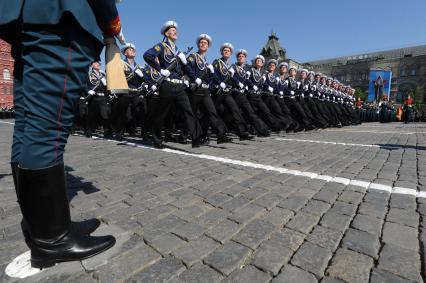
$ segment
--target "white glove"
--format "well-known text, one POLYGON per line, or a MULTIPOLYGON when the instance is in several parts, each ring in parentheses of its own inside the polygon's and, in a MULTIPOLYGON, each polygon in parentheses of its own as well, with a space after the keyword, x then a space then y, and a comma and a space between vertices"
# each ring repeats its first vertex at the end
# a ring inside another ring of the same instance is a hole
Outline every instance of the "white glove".
POLYGON ((143 76, 143 74, 141 70, 140 69, 136 69, 135 72, 138 76, 142 78, 143 76))
POLYGON ((255 84, 253 87, 254 91, 258 91, 258 88, 255 84))
POLYGON ((213 74, 214 73, 214 69, 213 65, 209 64, 208 63, 207 68, 211 71, 209 72, 213 74))
POLYGON ((182 63, 185 65, 187 64, 187 60, 185 54, 181 52, 179 52, 177 56, 178 56, 182 63))
POLYGON ((244 83, 243 85, 240 81, 239 84, 239 86, 242 90, 244 87, 244 83))
POLYGON ((184 83, 188 88, 190 84, 188 80, 183 80, 184 83))
POLYGON ((274 89, 270 86, 269 85, 268 90, 269 92, 273 93, 274 89))
POLYGON ((296 93, 294 91, 290 91, 290 94, 293 95, 296 93))
POLYGON ((229 71, 231 73, 231 77, 233 77, 235 73, 235 70, 232 68, 230 68, 229 71))
POLYGON ((95 95, 95 91, 93 90, 89 90, 88 93, 90 95, 95 95))
POLYGON ((303 88, 304 91, 307 91, 308 89, 308 85, 304 85, 303 88))
POLYGON ((125 45, 126 43, 125 37, 124 36, 122 31, 121 29, 118 35, 116 35, 116 37, 120 43, 121 45, 125 45))
POLYGON ((170 76, 170 71, 166 69, 161 69, 160 72, 161 75, 167 78, 168 77, 170 76))
POLYGON ((196 78, 195 83, 198 85, 196 86, 200 86, 202 82, 203 81, 199 78, 196 78))
POLYGON ((226 84, 222 82, 221 81, 220 86, 223 90, 224 89, 226 88, 226 84))
POLYGON ((283 95, 283 91, 280 91, 279 94, 280 95, 282 96, 283 95))
POLYGON ((263 74, 262 78, 265 82, 266 80, 266 76, 264 75, 263 74))
POLYGON ((251 72, 249 71, 247 71, 246 74, 247 77, 250 77, 251 76, 251 72))
POLYGON ((155 92, 157 90, 157 86, 156 85, 152 85, 151 88, 151 90, 155 92))
POLYGON ((105 77, 102 77, 101 80, 102 83, 105 87, 107 84, 105 77))

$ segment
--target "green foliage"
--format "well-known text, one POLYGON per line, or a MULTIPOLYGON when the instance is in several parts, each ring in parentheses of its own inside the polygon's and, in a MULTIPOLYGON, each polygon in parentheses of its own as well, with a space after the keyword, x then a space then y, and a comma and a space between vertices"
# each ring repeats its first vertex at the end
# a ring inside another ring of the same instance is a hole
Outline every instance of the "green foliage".
POLYGON ((355 91, 354 97, 355 96, 357 100, 359 96, 360 98, 361 96, 361 100, 365 102, 366 100, 367 102, 368 93, 359 88, 356 88, 355 91))
POLYGON ((418 109, 420 109, 423 101, 424 95, 424 89, 422 87, 418 86, 417 86, 412 95, 414 100, 415 100, 417 110, 418 109))

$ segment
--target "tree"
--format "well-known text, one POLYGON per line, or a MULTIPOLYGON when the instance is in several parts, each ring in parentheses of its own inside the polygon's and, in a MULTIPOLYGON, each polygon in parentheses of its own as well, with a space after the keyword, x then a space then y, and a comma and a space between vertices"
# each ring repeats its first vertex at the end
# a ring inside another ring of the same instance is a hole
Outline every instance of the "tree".
POLYGON ((423 101, 424 93, 424 89, 421 87, 419 86, 418 85, 414 91, 412 96, 416 103, 416 108, 419 109, 423 101))
POLYGON ((357 100, 359 96, 360 98, 361 96, 361 100, 365 102, 366 100, 367 102, 367 96, 368 94, 366 92, 359 88, 357 88, 356 87, 355 92, 354 96, 356 97, 357 100))

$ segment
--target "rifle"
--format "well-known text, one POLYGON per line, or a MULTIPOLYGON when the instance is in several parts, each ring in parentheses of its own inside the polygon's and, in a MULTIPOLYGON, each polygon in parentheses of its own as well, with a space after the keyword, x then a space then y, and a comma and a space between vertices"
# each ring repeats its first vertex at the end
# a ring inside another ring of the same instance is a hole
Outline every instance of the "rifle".
MULTIPOLYGON (((89 94, 83 98, 81 102, 86 102, 92 95, 93 94, 89 94)), ((92 91, 96 91, 97 88, 101 85, 101 81, 99 81, 95 87, 90 90, 92 91)))

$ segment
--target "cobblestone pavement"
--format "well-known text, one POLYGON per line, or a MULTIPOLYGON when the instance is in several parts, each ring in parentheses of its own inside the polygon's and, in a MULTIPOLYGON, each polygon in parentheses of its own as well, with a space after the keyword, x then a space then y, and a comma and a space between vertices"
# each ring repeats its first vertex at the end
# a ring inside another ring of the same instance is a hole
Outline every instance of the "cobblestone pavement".
POLYGON ((107 252, 83 262, 63 263, 22 280, 6 276, 5 268, 14 258, 28 250, 22 238, 19 225, 21 215, 16 200, 9 162, 12 125, 1 122, 0 130, 0 282, 268 282, 422 282, 425 275, 426 211, 426 171, 426 124, 372 124, 295 134, 286 134, 223 145, 212 144, 195 150, 188 145, 167 144, 176 149, 158 150, 138 146, 138 139, 129 139, 129 144, 72 136, 67 147, 66 160, 72 214, 75 221, 95 217, 102 220, 102 225, 95 234, 114 234, 117 238, 117 245, 107 252))

